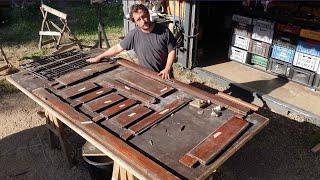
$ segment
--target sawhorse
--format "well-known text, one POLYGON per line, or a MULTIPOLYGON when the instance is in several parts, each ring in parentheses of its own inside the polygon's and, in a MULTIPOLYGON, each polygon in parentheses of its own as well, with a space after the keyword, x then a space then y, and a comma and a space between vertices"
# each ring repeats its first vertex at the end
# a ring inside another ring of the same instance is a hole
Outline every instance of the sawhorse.
POLYGON ((48 128, 49 136, 49 142, 50 148, 55 149, 59 147, 58 143, 57 145, 56 137, 58 137, 61 149, 63 150, 64 155, 66 158, 68 162, 69 167, 72 168, 75 163, 74 157, 73 156, 73 152, 71 146, 67 140, 68 138, 65 131, 65 125, 53 115, 49 112, 45 110, 44 112, 42 111, 37 112, 38 114, 41 118, 45 118, 46 124, 44 125, 48 128))
POLYGON ((55 48, 60 50, 61 51, 65 50, 77 44, 79 48, 82 49, 82 46, 80 42, 77 38, 71 31, 68 25, 67 20, 67 14, 64 13, 50 7, 46 5, 42 4, 40 8, 43 18, 41 29, 39 32, 40 37, 39 42, 39 49, 40 49, 45 45, 50 43, 54 43, 55 44, 55 48), (62 28, 60 27, 52 21, 48 19, 48 13, 51 13, 50 14, 58 17, 63 26, 62 28), (60 48, 62 39, 64 34, 67 34, 72 42, 72 43, 64 45, 60 48), (50 36, 53 38, 43 42, 43 36, 50 36), (51 27, 56 29, 56 31, 51 31, 51 27))

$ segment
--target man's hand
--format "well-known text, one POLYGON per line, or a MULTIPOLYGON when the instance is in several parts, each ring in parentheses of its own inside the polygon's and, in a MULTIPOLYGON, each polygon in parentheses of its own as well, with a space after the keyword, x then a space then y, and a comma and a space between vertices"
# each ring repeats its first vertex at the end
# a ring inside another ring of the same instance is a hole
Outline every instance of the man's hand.
POLYGON ((165 67, 165 69, 159 72, 158 75, 162 77, 162 79, 170 79, 170 69, 166 69, 165 67))
POLYGON ((101 57, 100 59, 97 55, 97 57, 87 59, 86 61, 92 63, 96 63, 101 61, 101 57))

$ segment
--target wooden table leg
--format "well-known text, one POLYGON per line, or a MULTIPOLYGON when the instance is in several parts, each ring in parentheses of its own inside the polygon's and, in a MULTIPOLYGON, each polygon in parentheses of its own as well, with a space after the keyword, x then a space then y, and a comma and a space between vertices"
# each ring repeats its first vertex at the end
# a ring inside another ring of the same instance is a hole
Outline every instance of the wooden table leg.
POLYGON ((320 150, 320 143, 318 144, 311 149, 312 152, 315 153, 319 152, 320 150))
POLYGON ((118 163, 114 162, 113 168, 112 179, 113 180, 133 180, 138 179, 134 177, 133 174, 128 171, 124 168, 119 165, 118 163))
POLYGON ((46 123, 46 125, 49 130, 49 135, 50 145, 52 148, 56 148, 57 146, 57 144, 55 140, 54 133, 59 139, 60 145, 68 162, 70 168, 71 167, 74 165, 74 159, 72 155, 72 149, 70 144, 68 143, 67 138, 68 138, 65 132, 65 125, 58 119, 50 113, 47 111, 45 111, 46 123))

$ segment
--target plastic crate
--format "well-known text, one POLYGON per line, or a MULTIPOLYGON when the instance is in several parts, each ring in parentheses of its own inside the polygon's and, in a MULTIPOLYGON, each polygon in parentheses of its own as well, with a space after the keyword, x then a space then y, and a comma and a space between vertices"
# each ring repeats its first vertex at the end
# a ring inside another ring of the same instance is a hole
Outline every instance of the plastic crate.
POLYGON ((234 22, 238 22, 238 23, 251 25, 252 23, 252 18, 247 17, 238 15, 236 14, 235 13, 232 17, 232 19, 234 22))
POLYGON ((282 76, 288 77, 290 72, 290 70, 292 66, 291 64, 281 61, 270 58, 269 61, 267 70, 274 73, 279 75, 282 76))
POLYGON ((267 43, 263 42, 260 42, 255 40, 251 40, 250 43, 249 48, 249 52, 255 54, 259 55, 263 57, 268 58, 269 56, 270 47, 271 45, 267 43))
POLYGON ((251 58, 251 64, 257 65, 262 67, 266 69, 265 70, 267 69, 268 61, 268 59, 258 55, 253 54, 251 58))
POLYGON ((281 43, 286 43, 291 45, 295 47, 296 48, 298 36, 282 32, 275 32, 273 40, 273 44, 280 42, 281 43))
POLYGON ((300 36, 305 38, 312 39, 318 41, 320 41, 320 32, 307 29, 301 29, 300 34, 300 36))
POLYGON ((229 50, 229 54, 228 57, 232 60, 237 61, 242 63, 246 63, 248 56, 248 52, 244 50, 240 49, 236 47, 230 46, 229 50))
POLYGON ((233 46, 246 50, 250 49, 249 48, 250 38, 242 36, 235 34, 234 33, 232 40, 232 46, 233 46))
POLYGON ((263 27, 264 28, 273 30, 274 28, 274 22, 265 20, 257 19, 253 19, 252 24, 253 22, 254 27, 255 26, 263 27))
POLYGON ((273 44, 272 49, 271 57, 275 59, 279 60, 292 64, 293 58, 294 60, 295 50, 295 46, 294 46, 290 44, 280 42, 282 41, 278 41, 273 44))
POLYGON ((253 22, 253 30, 252 39, 258 40, 264 42, 271 44, 272 42, 273 35, 274 31, 274 24, 275 23, 266 21, 254 19, 253 22))
POLYGON ((294 66, 296 66, 312 71, 317 71, 319 66, 320 58, 320 57, 317 57, 310 55, 299 52, 296 52, 295 55, 293 63, 294 66))
POLYGON ((314 55, 312 56, 320 57, 320 43, 315 41, 309 40, 299 40, 297 44, 297 46, 296 51, 301 52, 307 54, 314 55))
POLYGON ((291 79, 291 80, 299 83, 304 85, 311 86, 312 86, 316 73, 311 71, 306 70, 298 67, 292 67, 289 74, 289 79, 291 79))
POLYGON ((278 31, 286 33, 294 34, 295 35, 299 35, 300 33, 301 28, 298 26, 296 26, 288 24, 284 24, 276 23, 275 29, 278 31))
POLYGON ((252 34, 252 26, 250 25, 246 25, 244 26, 240 24, 236 23, 235 22, 233 30, 233 34, 235 34, 246 37, 251 38, 252 34))
POLYGON ((319 89, 320 87, 320 74, 316 74, 316 76, 314 80, 313 87, 315 89, 319 89))

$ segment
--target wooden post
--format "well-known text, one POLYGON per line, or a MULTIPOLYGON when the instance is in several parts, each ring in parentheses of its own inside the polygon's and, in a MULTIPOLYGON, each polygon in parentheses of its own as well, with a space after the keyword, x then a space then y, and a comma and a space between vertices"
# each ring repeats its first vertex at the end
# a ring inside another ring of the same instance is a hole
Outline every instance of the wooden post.
POLYGON ((320 150, 320 143, 318 144, 311 149, 312 152, 315 153, 319 152, 320 150))
POLYGON ((138 179, 134 177, 133 174, 128 171, 124 168, 119 165, 118 163, 114 162, 112 177, 112 180, 133 180, 138 179))
POLYGON ((50 147, 53 148, 57 148, 57 144, 54 136, 52 135, 55 134, 59 139, 60 145, 68 162, 70 169, 74 164, 74 160, 72 156, 72 151, 71 146, 68 142, 67 140, 67 136, 64 129, 64 124, 58 119, 53 115, 47 111, 45 111, 46 122, 47 124, 46 125, 49 131, 49 139, 50 147))

